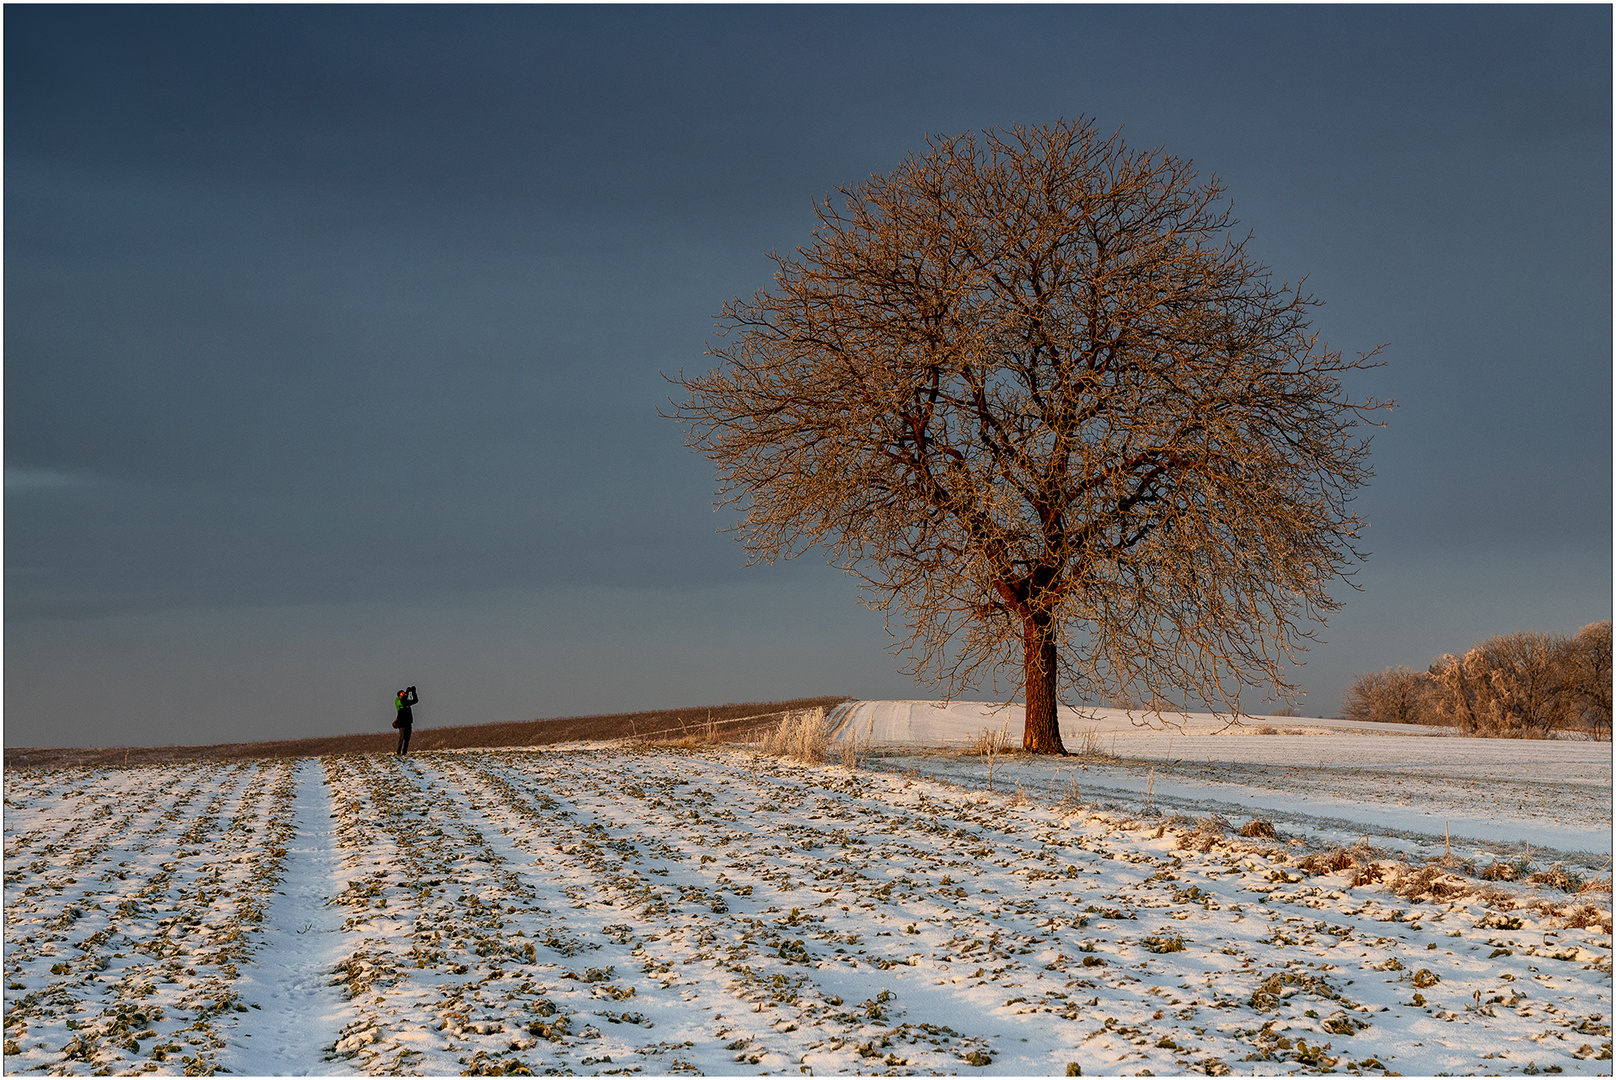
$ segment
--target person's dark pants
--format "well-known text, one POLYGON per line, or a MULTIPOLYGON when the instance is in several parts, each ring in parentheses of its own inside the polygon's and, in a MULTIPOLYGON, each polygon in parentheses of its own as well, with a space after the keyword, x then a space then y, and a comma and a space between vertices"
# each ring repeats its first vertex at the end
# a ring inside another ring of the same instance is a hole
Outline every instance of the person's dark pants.
POLYGON ((399 730, 399 739, 396 754, 401 755, 407 754, 411 733, 411 725, 405 724, 399 730))

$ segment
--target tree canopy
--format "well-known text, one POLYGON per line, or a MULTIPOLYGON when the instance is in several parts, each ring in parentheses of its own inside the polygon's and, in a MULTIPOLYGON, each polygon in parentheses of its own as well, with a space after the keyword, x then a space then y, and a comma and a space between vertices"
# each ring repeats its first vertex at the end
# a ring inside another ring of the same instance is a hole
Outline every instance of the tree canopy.
POLYGON ((812 239, 792 255, 775 255, 775 287, 723 305, 715 370, 675 380, 687 393, 674 415, 688 426, 688 443, 711 458, 753 561, 793 556, 814 545, 863 582, 866 602, 902 616, 913 673, 956 694, 998 670, 1017 671, 1028 708, 1024 744, 1031 751, 1060 752, 1057 699, 1119 692, 1196 698, 1213 707, 1236 707, 1242 687, 1289 693, 1284 671, 1337 602, 1328 591, 1359 557, 1353 493, 1368 477, 1367 442, 1356 429, 1379 403, 1349 399, 1342 374, 1371 364, 1373 352, 1350 361, 1319 343, 1307 317, 1317 302, 1250 256, 1217 180, 1200 181, 1190 162, 1158 151, 1137 151, 1082 120, 931 140, 927 151, 818 205, 812 239))

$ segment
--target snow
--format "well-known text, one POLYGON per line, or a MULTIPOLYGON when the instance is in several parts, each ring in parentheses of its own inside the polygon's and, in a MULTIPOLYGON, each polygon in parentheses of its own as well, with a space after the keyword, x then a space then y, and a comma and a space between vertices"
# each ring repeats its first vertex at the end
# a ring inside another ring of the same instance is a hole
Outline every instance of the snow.
MULTIPOLYGON (((1612 745, 1606 742, 1451 738, 1445 729, 1292 717, 1254 717, 1236 725, 1210 714, 1168 714, 1063 708, 1060 714, 1063 741, 1075 759, 1012 757, 999 766, 1006 784, 1049 798, 1075 783, 1085 797, 1120 809, 1143 810, 1149 784, 1155 808, 1171 813, 1262 816, 1279 826, 1343 844, 1363 837, 1410 854, 1441 854, 1453 845, 1466 857, 1501 857, 1527 849, 1592 870, 1607 867, 1612 853, 1612 745)), ((887 768, 920 768, 928 774, 975 786, 982 763, 958 754, 927 754, 927 748, 962 748, 986 732, 1004 732, 1018 746, 1023 721, 1022 706, 964 702, 856 702, 839 708, 828 718, 834 738, 876 750, 887 768)))
POLYGON ((343 997, 330 976, 347 953, 340 912, 329 901, 348 880, 330 823, 329 801, 324 792, 322 769, 312 759, 298 763, 296 798, 290 807, 296 826, 286 855, 284 884, 262 925, 265 939, 276 944, 262 952, 256 965, 245 970, 236 986, 243 998, 260 1007, 239 1017, 229 1046, 221 1053, 219 1064, 235 1073, 259 1076, 307 1075, 324 1071, 310 1053, 310 1047, 334 1044, 345 1018, 343 997))
MULTIPOLYGON (((1387 785, 1386 805, 1414 772, 1452 797, 1479 770, 1507 765, 1461 740, 1336 733, 1317 738, 1406 744, 1404 762, 1372 748, 1312 783, 1321 766, 1254 760, 1284 736, 1184 735, 1116 727, 1116 757, 994 763, 952 747, 984 725, 943 738, 899 708, 844 709, 843 743, 865 767, 787 763, 743 749, 607 746, 9 773, 5 778, 6 1072, 466 1073, 872 1073, 1084 1074, 1398 1072, 1611 1074, 1610 893, 1447 875, 1359 847, 1353 866, 1333 871, 1319 859, 1352 829, 1374 825, 1349 799, 1354 777, 1387 785), (1170 816, 1196 800, 1271 811, 1280 839, 1250 840, 1170 816), (1226 757, 1190 757, 1181 747, 1192 736, 1234 745, 1226 757), (1129 737, 1152 754, 1123 759, 1129 737), (1282 806, 1286 791, 1315 801, 1282 806)), ((1565 817, 1537 826, 1571 852, 1594 827, 1545 794, 1533 806, 1565 817)), ((1409 806, 1384 810, 1406 851, 1430 838, 1409 806)), ((1474 813, 1477 844, 1513 844, 1508 829, 1474 813)), ((1571 776, 1593 759, 1574 757, 1542 764, 1571 776)), ((1571 785, 1598 793, 1598 767, 1571 785)), ((1552 861, 1533 844, 1535 869, 1552 861)))
MULTIPOLYGON (((1156 734, 1166 731, 1189 736, 1250 733, 1272 725, 1309 733, 1375 733, 1408 737, 1446 737, 1449 729, 1422 726, 1358 722, 1326 718, 1255 716, 1235 719, 1215 714, 1063 706, 1058 709, 1063 736, 1068 742, 1092 729, 1108 738, 1134 736, 1144 741, 1140 745, 1153 745, 1156 734)), ((857 701, 837 707, 828 718, 839 733, 856 732, 861 739, 869 735, 879 742, 935 746, 970 742, 986 729, 1020 733, 1025 712, 1021 704, 954 701, 857 701)))

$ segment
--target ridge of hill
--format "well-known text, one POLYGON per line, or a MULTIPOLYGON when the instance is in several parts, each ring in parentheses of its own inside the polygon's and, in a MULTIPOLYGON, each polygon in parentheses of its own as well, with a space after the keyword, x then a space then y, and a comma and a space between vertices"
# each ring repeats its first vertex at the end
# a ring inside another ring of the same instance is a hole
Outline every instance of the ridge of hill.
MULTIPOLYGON (((417 725, 412 736, 410 752, 520 746, 536 746, 567 742, 627 739, 650 741, 742 741, 762 729, 775 725, 787 712, 835 705, 852 699, 842 696, 826 696, 770 702, 735 703, 661 710, 427 728, 417 725)), ((388 752, 396 746, 396 736, 390 729, 376 732, 260 742, 144 747, 102 747, 80 748, 19 747, 3 750, 4 769, 22 769, 160 763, 188 760, 229 760, 313 757, 338 754, 388 752)))

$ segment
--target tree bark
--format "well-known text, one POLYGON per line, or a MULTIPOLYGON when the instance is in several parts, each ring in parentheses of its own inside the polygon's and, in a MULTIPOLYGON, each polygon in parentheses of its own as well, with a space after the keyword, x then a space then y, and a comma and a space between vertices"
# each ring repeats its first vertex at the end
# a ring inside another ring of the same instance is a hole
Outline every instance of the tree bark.
POLYGON ((1049 613, 1033 613, 1023 619, 1025 720, 1023 746, 1030 753, 1062 755, 1066 753, 1058 726, 1056 680, 1057 655, 1053 619, 1049 613))

